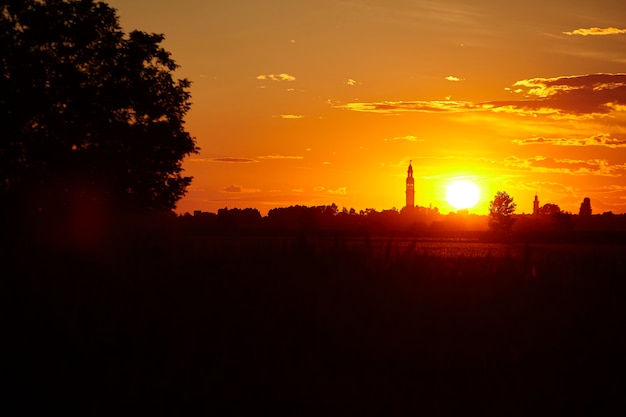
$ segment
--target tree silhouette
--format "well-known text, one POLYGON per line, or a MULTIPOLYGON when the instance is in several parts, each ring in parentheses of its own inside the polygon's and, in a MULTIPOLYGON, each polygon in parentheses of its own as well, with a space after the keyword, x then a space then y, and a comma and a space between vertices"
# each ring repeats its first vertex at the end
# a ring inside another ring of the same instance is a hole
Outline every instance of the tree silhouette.
POLYGON ((11 201, 22 215, 29 211, 34 213, 69 212, 76 200, 87 202, 86 207, 98 206, 135 207, 160 210, 173 208, 192 180, 182 175, 181 159, 197 150, 194 139, 185 131, 183 118, 190 107, 189 80, 174 80, 173 72, 177 67, 167 51, 160 46, 165 36, 135 31, 125 34, 120 27, 116 10, 104 3, 92 0, 20 0, 3 2, 0 9, 0 122, 2 129, 0 144, 0 194, 2 201, 11 201))
POLYGON ((488 224, 491 229, 496 231, 509 232, 515 221, 515 220, 512 216, 515 211, 516 205, 513 201, 513 198, 503 191, 498 191, 495 196, 493 201, 490 202, 489 211, 489 217, 488 224))
POLYGON ((592 210, 590 202, 590 198, 587 197, 586 196, 580 206, 579 213, 580 216, 591 216, 592 212, 592 210))
POLYGON ((549 203, 547 203, 540 208, 538 213, 542 215, 552 215, 556 214, 561 213, 561 210, 559 206, 555 204, 549 203))

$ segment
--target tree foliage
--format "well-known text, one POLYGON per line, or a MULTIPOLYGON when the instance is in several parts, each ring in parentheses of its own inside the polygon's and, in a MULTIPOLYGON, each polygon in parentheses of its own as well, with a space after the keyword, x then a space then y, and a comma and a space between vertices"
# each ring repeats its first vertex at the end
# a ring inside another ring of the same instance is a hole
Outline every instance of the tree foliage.
POLYGON ((488 225, 492 230, 506 232, 510 231, 516 219, 511 216, 515 213, 516 204, 513 200, 513 198, 503 191, 498 191, 495 196, 493 201, 490 202, 489 211, 489 216, 488 225))
POLYGON ((552 215, 556 214, 561 213, 561 210, 559 206, 555 204, 549 203, 544 204, 539 210, 539 214, 544 215, 552 215))
POLYGON ((102 2, 91 0, 7 0, 0 5, 0 119, 2 127, 0 142, 0 193, 9 201, 20 204, 20 210, 49 211, 70 209, 73 200, 104 201, 109 204, 155 209, 172 209, 192 179, 182 175, 182 158, 197 151, 194 140, 184 128, 184 117, 190 106, 189 80, 174 80, 173 73, 177 66, 167 51, 160 46, 165 36, 135 31, 126 34, 121 30, 115 9, 102 2))

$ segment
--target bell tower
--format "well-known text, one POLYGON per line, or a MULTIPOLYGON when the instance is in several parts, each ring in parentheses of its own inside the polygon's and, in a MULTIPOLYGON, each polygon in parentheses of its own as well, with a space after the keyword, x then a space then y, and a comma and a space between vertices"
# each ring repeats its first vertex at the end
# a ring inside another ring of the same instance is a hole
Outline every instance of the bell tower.
POLYGON ((411 160, 407 171, 406 188, 406 208, 414 208, 414 182, 412 164, 411 160))

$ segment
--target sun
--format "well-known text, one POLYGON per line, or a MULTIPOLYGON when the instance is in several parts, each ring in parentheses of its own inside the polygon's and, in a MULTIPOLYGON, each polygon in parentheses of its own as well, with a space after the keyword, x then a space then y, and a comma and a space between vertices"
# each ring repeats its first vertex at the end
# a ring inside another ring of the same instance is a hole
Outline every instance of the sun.
POLYGON ((480 197, 480 190, 473 182, 465 180, 459 180, 451 183, 447 186, 446 198, 449 204, 458 210, 471 208, 477 204, 480 197))

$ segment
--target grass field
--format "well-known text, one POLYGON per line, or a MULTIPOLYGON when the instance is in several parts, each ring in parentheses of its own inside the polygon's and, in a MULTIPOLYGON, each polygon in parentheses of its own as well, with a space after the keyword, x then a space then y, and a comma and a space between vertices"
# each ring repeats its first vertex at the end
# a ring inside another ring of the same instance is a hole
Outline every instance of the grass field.
POLYGON ((499 243, 330 236, 164 236, 126 241, 94 251, 76 252, 6 247, 3 252, 3 314, 9 351, 3 372, 10 384, 3 396, 10 415, 31 415, 58 408, 67 414, 246 415, 271 414, 306 415, 444 415, 472 412, 503 415, 547 414, 604 415, 610 408, 624 407, 625 308, 626 246, 499 243))

